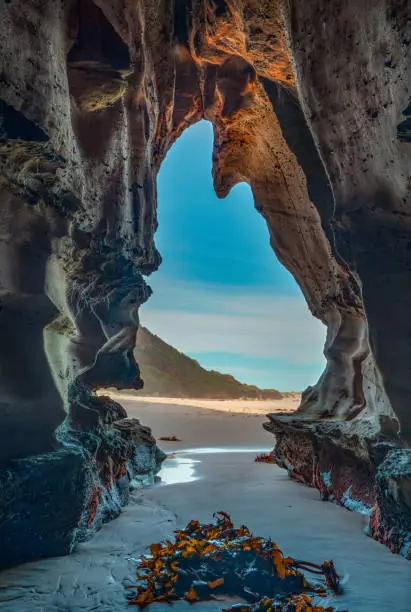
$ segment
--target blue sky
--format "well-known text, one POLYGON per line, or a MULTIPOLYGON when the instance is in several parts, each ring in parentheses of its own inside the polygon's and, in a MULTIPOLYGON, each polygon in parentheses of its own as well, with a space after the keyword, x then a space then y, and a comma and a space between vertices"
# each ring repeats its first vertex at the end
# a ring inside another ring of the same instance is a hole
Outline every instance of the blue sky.
POLYGON ((213 131, 210 123, 203 121, 187 129, 174 145, 163 162, 158 179, 158 210, 159 228, 156 234, 156 244, 163 258, 161 268, 148 279, 154 294, 141 310, 141 322, 166 341, 200 362, 205 368, 230 373, 241 381, 267 388, 277 388, 284 391, 301 390, 316 381, 324 367, 323 348, 326 329, 309 312, 299 288, 293 278, 278 261, 270 247, 267 227, 262 217, 255 211, 250 187, 244 183, 237 185, 225 199, 219 200, 214 192, 211 174, 212 161, 213 131))

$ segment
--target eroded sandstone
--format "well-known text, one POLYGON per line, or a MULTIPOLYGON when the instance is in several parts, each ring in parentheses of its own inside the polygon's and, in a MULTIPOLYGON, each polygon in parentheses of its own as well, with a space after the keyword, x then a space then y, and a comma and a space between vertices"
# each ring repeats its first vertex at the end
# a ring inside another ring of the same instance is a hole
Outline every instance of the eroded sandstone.
MULTIPOLYGON (((115 418, 106 423, 112 405, 94 396, 95 388, 109 386, 140 388, 142 382, 133 355, 139 307, 151 294, 145 279, 162 261, 153 243, 156 226, 156 178, 162 159, 182 130, 204 117, 214 124, 213 178, 217 194, 223 198, 238 180, 250 183, 258 210, 266 220, 274 252, 298 281, 311 312, 327 326, 326 369, 317 384, 305 393, 294 424, 281 417, 271 421, 277 437, 277 460, 304 475, 302 480, 343 501, 345 483, 358 471, 361 501, 375 499, 381 513, 372 534, 387 542, 398 518, 391 505, 377 502, 388 481, 375 474, 388 451, 406 446, 411 439, 409 364, 411 360, 409 215, 411 163, 409 135, 409 3, 381 0, 359 6, 355 0, 316 0, 310 3, 261 0, 160 0, 11 1, 0 5, 0 221, 1 447, 2 477, 8 501, 5 525, 17 507, 31 503, 22 474, 32 470, 38 483, 50 475, 47 496, 51 503, 60 503, 57 483, 60 462, 66 464, 65 478, 78 482, 77 510, 64 516, 65 534, 59 541, 52 527, 41 535, 45 550, 34 540, 28 552, 16 529, 8 542, 19 550, 19 560, 59 549, 64 552, 75 528, 104 512, 113 482, 121 481, 143 434, 142 426, 115 418), (332 489, 320 475, 328 473, 335 469, 332 489), (87 484, 90 473, 95 482, 90 491, 87 484), (15 472, 14 485, 6 475, 15 472)), ((154 442, 145 440, 153 457, 154 442)))

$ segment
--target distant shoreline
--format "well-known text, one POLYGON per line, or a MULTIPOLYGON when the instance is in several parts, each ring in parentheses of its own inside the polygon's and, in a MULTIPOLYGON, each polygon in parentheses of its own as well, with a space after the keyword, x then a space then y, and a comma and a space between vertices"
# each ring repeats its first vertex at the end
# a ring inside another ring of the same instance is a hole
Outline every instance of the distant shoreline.
POLYGON ((114 391, 102 389, 98 391, 98 395, 107 395, 118 401, 125 400, 149 404, 153 404, 174 405, 199 408, 221 412, 227 412, 241 414, 246 414, 265 415, 269 413, 288 412, 294 412, 298 407, 301 400, 301 393, 292 393, 286 394, 280 399, 264 400, 254 399, 231 399, 223 400, 192 398, 177 398, 150 396, 143 396, 133 393, 114 391))

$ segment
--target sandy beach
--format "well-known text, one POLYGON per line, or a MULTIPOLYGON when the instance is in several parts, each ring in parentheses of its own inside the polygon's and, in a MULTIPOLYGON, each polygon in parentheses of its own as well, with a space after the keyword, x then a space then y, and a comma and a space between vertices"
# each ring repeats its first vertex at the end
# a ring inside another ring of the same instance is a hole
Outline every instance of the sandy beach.
MULTIPOLYGON (((178 406, 193 407, 220 412, 226 412, 239 414, 262 415, 279 412, 291 412, 296 410, 301 400, 301 393, 290 393, 286 395, 281 399, 271 400, 238 399, 228 400, 216 400, 193 398, 178 398, 138 396, 119 392, 110 392, 109 395, 114 399, 122 403, 132 400, 131 406, 136 402, 143 404, 170 406, 178 406)), ((104 394, 103 390, 100 394, 104 394)))
MULTIPOLYGON (((134 399, 129 396, 122 396, 118 395, 114 397, 125 407, 130 417, 136 417, 144 424, 151 427, 154 436, 165 451, 206 447, 210 446, 215 447, 267 448, 274 445, 274 437, 262 428, 262 424, 266 419, 266 402, 260 402, 264 406, 255 405, 252 409, 259 412, 246 412, 244 408, 240 406, 242 412, 236 412, 232 409, 238 407, 236 402, 221 402, 220 410, 217 403, 213 401, 213 408, 203 408, 179 399, 174 403, 166 404, 165 402, 134 399), (170 442, 160 441, 159 438, 173 435, 180 439, 180 442, 170 442)), ((255 404, 259 402, 250 402, 255 404)))
MULTIPOLYGON (((6 612, 123 612, 130 609, 125 599, 125 586, 134 583, 135 559, 150 544, 172 536, 174 529, 182 528, 192 519, 210 522, 213 512, 223 510, 229 513, 236 524, 246 523, 255 534, 273 538, 287 555, 315 562, 333 559, 339 572, 345 576, 346 581, 344 594, 329 601, 338 611, 359 612, 409 612, 411 597, 411 564, 363 534, 366 518, 330 503, 321 502, 317 491, 294 483, 277 466, 254 463, 254 453, 273 447, 273 437, 260 427, 266 418, 260 414, 248 414, 170 403, 165 405, 155 401, 137 401, 129 397, 121 399, 130 414, 153 428, 155 436, 174 434, 182 440, 177 443, 158 443, 169 455, 159 475, 161 480, 153 487, 136 491, 132 496, 132 501, 119 518, 106 525, 91 541, 80 545, 72 556, 29 563, 0 574, 0 608, 6 612)), ((147 608, 155 612, 192 610, 189 604, 179 603, 171 607, 160 603, 147 608)), ((196 604, 195 612, 217 612, 224 606, 217 602, 196 604)))

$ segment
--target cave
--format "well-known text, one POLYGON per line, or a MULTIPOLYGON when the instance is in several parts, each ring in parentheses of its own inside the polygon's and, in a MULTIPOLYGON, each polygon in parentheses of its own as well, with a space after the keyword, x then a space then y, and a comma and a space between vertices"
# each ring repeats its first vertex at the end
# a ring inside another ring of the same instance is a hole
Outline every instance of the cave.
MULTIPOLYGON (((324 368, 323 351, 326 327, 310 313, 300 289, 293 277, 278 260, 271 249, 267 224, 255 208, 251 189, 247 183, 238 183, 222 201, 216 196, 212 181, 213 125, 203 119, 186 129, 169 150, 157 176, 158 222, 155 240, 162 257, 162 265, 149 279, 153 294, 140 310, 140 339, 147 352, 137 343, 137 359, 145 387, 138 393, 141 398, 154 394, 159 397, 218 399, 251 398, 253 393, 269 399, 269 390, 283 392, 298 392, 317 381, 324 368), (209 370, 233 376, 240 384, 208 375, 209 370), (188 362, 187 357, 198 361, 199 366, 188 362), (243 384, 254 386, 254 390, 244 388, 243 384), (185 354, 182 359, 173 349, 185 354)), ((145 414, 142 421, 151 426, 145 414)))
POLYGON ((0 478, 2 497, 0 504, 0 568, 36 559, 68 554, 119 513, 130 497, 126 479, 155 475, 164 459, 149 429, 97 389, 109 387, 140 389, 143 384, 133 353, 141 306, 152 294, 146 278, 162 264, 153 238, 157 227, 157 174, 168 150, 186 128, 205 118, 214 129, 213 176, 215 193, 223 199, 239 181, 250 184, 256 209, 266 221, 273 251, 297 282, 311 312, 327 326, 325 370, 317 383, 305 391, 296 413, 270 415, 264 427, 273 437, 275 460, 296 481, 317 489, 323 500, 333 500, 353 510, 360 505, 369 513, 369 534, 395 553, 411 560, 411 377, 411 289, 410 208, 411 198, 409 2, 389 0, 360 4, 354 0, 267 2, 263 0, 108 1, 104 0, 26 2, 11 0, 0 5, 0 252, 0 478))

